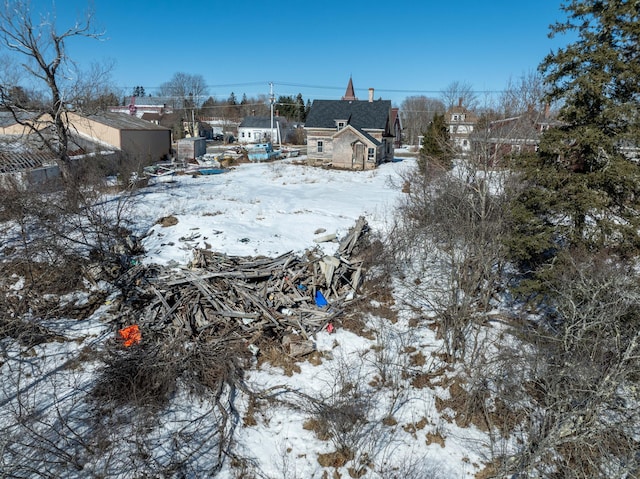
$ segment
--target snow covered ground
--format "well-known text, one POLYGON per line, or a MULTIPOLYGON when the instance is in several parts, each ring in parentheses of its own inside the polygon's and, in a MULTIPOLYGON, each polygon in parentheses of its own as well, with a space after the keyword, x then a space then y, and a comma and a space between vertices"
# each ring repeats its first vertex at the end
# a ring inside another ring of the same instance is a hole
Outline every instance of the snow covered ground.
MULTIPOLYGON (((415 159, 405 158, 367 172, 327 170, 295 164, 290 160, 271 163, 243 164, 224 174, 200 177, 177 176, 171 183, 159 183, 145 190, 136 209, 142 224, 149 224, 152 232, 144 243, 147 253, 144 261, 166 264, 186 264, 194 247, 207 247, 233 255, 257 255, 276 256, 289 251, 303 252, 316 246, 313 239, 333 232, 341 239, 360 215, 364 215, 372 228, 385 233, 399 197, 402 171, 415 165, 415 159), (174 226, 164 227, 155 223, 159 217, 175 216, 179 222, 174 226)), ((375 407, 367 415, 374 420, 362 448, 377 463, 386 463, 388 478, 401 472, 421 472, 414 477, 471 477, 477 472, 480 459, 475 451, 482 440, 482 434, 459 430, 455 425, 441 419, 435 409, 433 391, 411 388, 407 382, 402 383, 402 367, 394 372, 398 383, 395 397, 384 392, 371 399, 375 407), (447 437, 443 447, 435 442, 427 446, 427 435, 447 437), (427 419, 423 431, 409 433, 410 425, 427 419), (383 425, 383 419, 392 416, 397 423, 392 426, 383 425)), ((258 391, 281 385, 307 395, 331 394, 341 387, 340 382, 347 373, 366 382, 377 376, 374 345, 382 345, 400 361, 400 350, 408 345, 419 345, 426 356, 438 347, 430 331, 413 331, 408 326, 408 318, 402 318, 395 325, 383 324, 385 333, 372 341, 340 329, 332 335, 322 331, 315 339, 318 351, 333 359, 316 366, 306 362, 301 364, 301 371, 289 377, 276 368, 265 368, 251 372, 247 382, 258 391), (349 370, 336 373, 341 368, 349 370)), ((254 427, 244 427, 239 432, 238 447, 243 456, 253 458, 267 477, 298 478, 321 478, 323 470, 316 455, 336 450, 331 442, 317 440, 312 431, 302 429, 307 414, 286 408, 269 408, 254 427)), ((330 254, 335 251, 338 243, 320 243, 330 254)))
POLYGON ((290 159, 272 163, 241 164, 225 174, 203 176, 173 176, 171 182, 159 182, 143 190, 137 200, 136 216, 142 229, 152 224, 162 217, 175 216, 179 223, 174 227, 151 226, 151 235, 146 239, 147 261, 164 264, 173 261, 184 264, 194 246, 204 248, 208 243, 213 250, 233 255, 261 255, 274 256, 290 251, 303 251, 314 246, 314 238, 331 233, 344 235, 360 215, 365 215, 370 225, 382 229, 393 210, 398 191, 389 182, 398 178, 399 172, 412 164, 413 160, 385 164, 373 171, 359 172, 327 170, 295 164, 290 159))
MULTIPOLYGON (((280 369, 266 364, 248 373, 247 385, 255 391, 280 391, 277 400, 268 401, 252 414, 246 397, 240 397, 237 406, 242 417, 252 416, 253 424, 238 425, 235 452, 250 461, 255 477, 292 479, 299 478, 351 477, 360 466, 367 466, 359 477, 394 478, 472 478, 481 467, 487 439, 483 433, 472 428, 459 429, 454 422, 441 417, 435 406, 437 394, 445 399, 448 393, 440 388, 414 388, 408 378, 407 370, 428 372, 439 366, 431 353, 440 347, 430 328, 411 328, 409 312, 399 311, 397 323, 370 315, 371 329, 377 332, 372 340, 345 330, 318 333, 314 339, 322 361, 300 363, 300 371, 289 377, 280 369), (311 416, 304 406, 304 397, 320 398, 338 408, 345 407, 340 398, 346 387, 360 388, 354 396, 363 400, 353 405, 367 419, 347 439, 355 443, 356 456, 342 466, 325 468, 318 462, 319 455, 337 451, 335 441, 319 439, 315 433, 304 426, 311 416), (388 376, 388 386, 376 387, 372 385, 382 375, 388 376), (427 359, 422 363, 411 359, 408 350, 427 359)), ((140 190, 134 204, 137 234, 146 235, 143 262, 186 266, 195 246, 234 255, 278 255, 290 251, 301 252, 315 247, 314 239, 334 232, 340 239, 362 214, 372 228, 385 233, 401 191, 400 173, 416 164, 409 158, 382 165, 374 171, 360 172, 327 170, 296 164, 291 160, 241 165, 224 174, 194 177, 183 174, 140 190), (174 216, 175 224, 163 227, 158 220, 174 216)), ((95 347, 108 336, 108 327, 100 325, 100 309, 86 324, 87 331, 77 331, 78 322, 72 331, 78 339, 73 343, 48 343, 35 347, 34 358, 50 358, 37 366, 37 376, 55 375, 62 361, 72 360, 83 347, 95 347)), ((184 421, 207 407, 186 401, 158 420, 158 454, 162 454, 165 439, 175 436, 184 421)), ((240 477, 229 460, 217 477, 240 477)), ((319 244, 330 253, 335 252, 337 242, 319 244)), ((3 418, 14 405, 9 398, 5 399, 3 418)))

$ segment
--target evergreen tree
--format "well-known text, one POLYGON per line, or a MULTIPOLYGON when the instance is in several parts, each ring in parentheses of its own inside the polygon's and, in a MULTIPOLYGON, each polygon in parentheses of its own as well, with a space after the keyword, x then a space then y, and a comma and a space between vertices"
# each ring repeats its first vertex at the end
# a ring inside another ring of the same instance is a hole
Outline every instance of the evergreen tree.
POLYGON ((295 119, 296 115, 296 106, 294 100, 291 96, 279 96, 276 103, 279 115, 288 119, 295 119))
POLYGON ((300 92, 298 94, 295 101, 296 105, 296 115, 295 119, 298 121, 303 122, 306 120, 305 109, 305 104, 302 96, 300 92))
POLYGON ((137 97, 144 97, 145 95, 145 90, 143 86, 135 86, 132 93, 132 96, 137 97))
POLYGON ((453 156, 450 144, 450 139, 446 123, 445 124, 444 114, 435 114, 423 135, 423 141, 418 160, 418 166, 421 172, 426 173, 428 166, 435 167, 440 170, 451 168, 453 156))
POLYGON ((541 471, 562 471, 562 477, 638 477, 638 440, 624 428, 637 423, 638 385, 638 290, 637 263, 640 246, 640 167, 629 158, 627 146, 638 147, 640 84, 640 3, 636 0, 570 0, 562 7, 568 19, 551 27, 551 35, 573 31, 577 40, 547 56, 539 67, 548 88, 547 101, 559 101, 561 126, 548 130, 542 137, 538 153, 516 159, 521 162, 510 219, 516 234, 510 238, 511 250, 520 263, 525 281, 514 282, 536 309, 536 319, 520 331, 523 342, 531 337, 529 364, 536 364, 526 379, 537 386, 529 398, 540 414, 534 427, 524 426, 525 441, 505 463, 518 464, 510 471, 524 477, 550 476, 541 471))
POLYGON ((231 92, 226 102, 226 104, 223 110, 223 116, 228 119, 235 121, 239 120, 240 112, 240 108, 237 102, 237 100, 234 92, 231 92))
POLYGON ((215 117, 217 113, 216 109, 217 103, 215 99, 210 95, 202 104, 200 108, 199 115, 207 117, 215 117))
POLYGON ((546 132, 542 138, 538 154, 522 162, 521 174, 526 187, 521 190, 514 203, 514 224, 519 235, 513 243, 523 245, 535 235, 540 238, 539 246, 519 250, 516 256, 525 261, 547 259, 555 247, 585 247, 592 251, 603 248, 629 254, 640 248, 638 199, 640 194, 640 171, 624 153, 627 146, 638 146, 640 119, 638 112, 640 97, 640 3, 621 0, 573 0, 562 7, 569 19, 551 26, 551 36, 568 32, 578 33, 576 41, 548 55, 540 66, 548 89, 547 100, 561 102, 560 117, 562 125, 546 132))

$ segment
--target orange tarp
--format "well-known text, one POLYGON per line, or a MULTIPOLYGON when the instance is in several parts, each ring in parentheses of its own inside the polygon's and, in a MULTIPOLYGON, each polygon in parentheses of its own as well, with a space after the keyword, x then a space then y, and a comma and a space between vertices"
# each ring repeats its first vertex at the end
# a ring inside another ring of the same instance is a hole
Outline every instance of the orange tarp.
POLYGON ((120 336, 124 341, 124 346, 128 347, 138 343, 141 341, 141 333, 138 325, 132 325, 119 330, 118 332, 120 336))

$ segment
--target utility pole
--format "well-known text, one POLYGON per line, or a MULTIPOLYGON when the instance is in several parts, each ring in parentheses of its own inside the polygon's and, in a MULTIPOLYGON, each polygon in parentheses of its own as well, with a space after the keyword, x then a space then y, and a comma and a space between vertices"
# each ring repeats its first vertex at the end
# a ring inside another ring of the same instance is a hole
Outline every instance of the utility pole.
POLYGON ((273 145, 274 141, 273 138, 274 124, 274 111, 275 97, 273 91, 273 82, 270 82, 270 133, 271 137, 270 140, 273 145))

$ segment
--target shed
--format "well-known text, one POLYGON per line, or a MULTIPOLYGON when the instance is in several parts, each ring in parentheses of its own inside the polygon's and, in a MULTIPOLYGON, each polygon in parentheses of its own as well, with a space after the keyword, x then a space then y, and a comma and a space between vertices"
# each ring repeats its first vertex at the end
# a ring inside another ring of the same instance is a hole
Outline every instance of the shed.
POLYGON ((178 140, 176 158, 178 161, 191 160, 204 155, 206 152, 206 139, 202 137, 195 137, 191 138, 186 138, 178 140))

